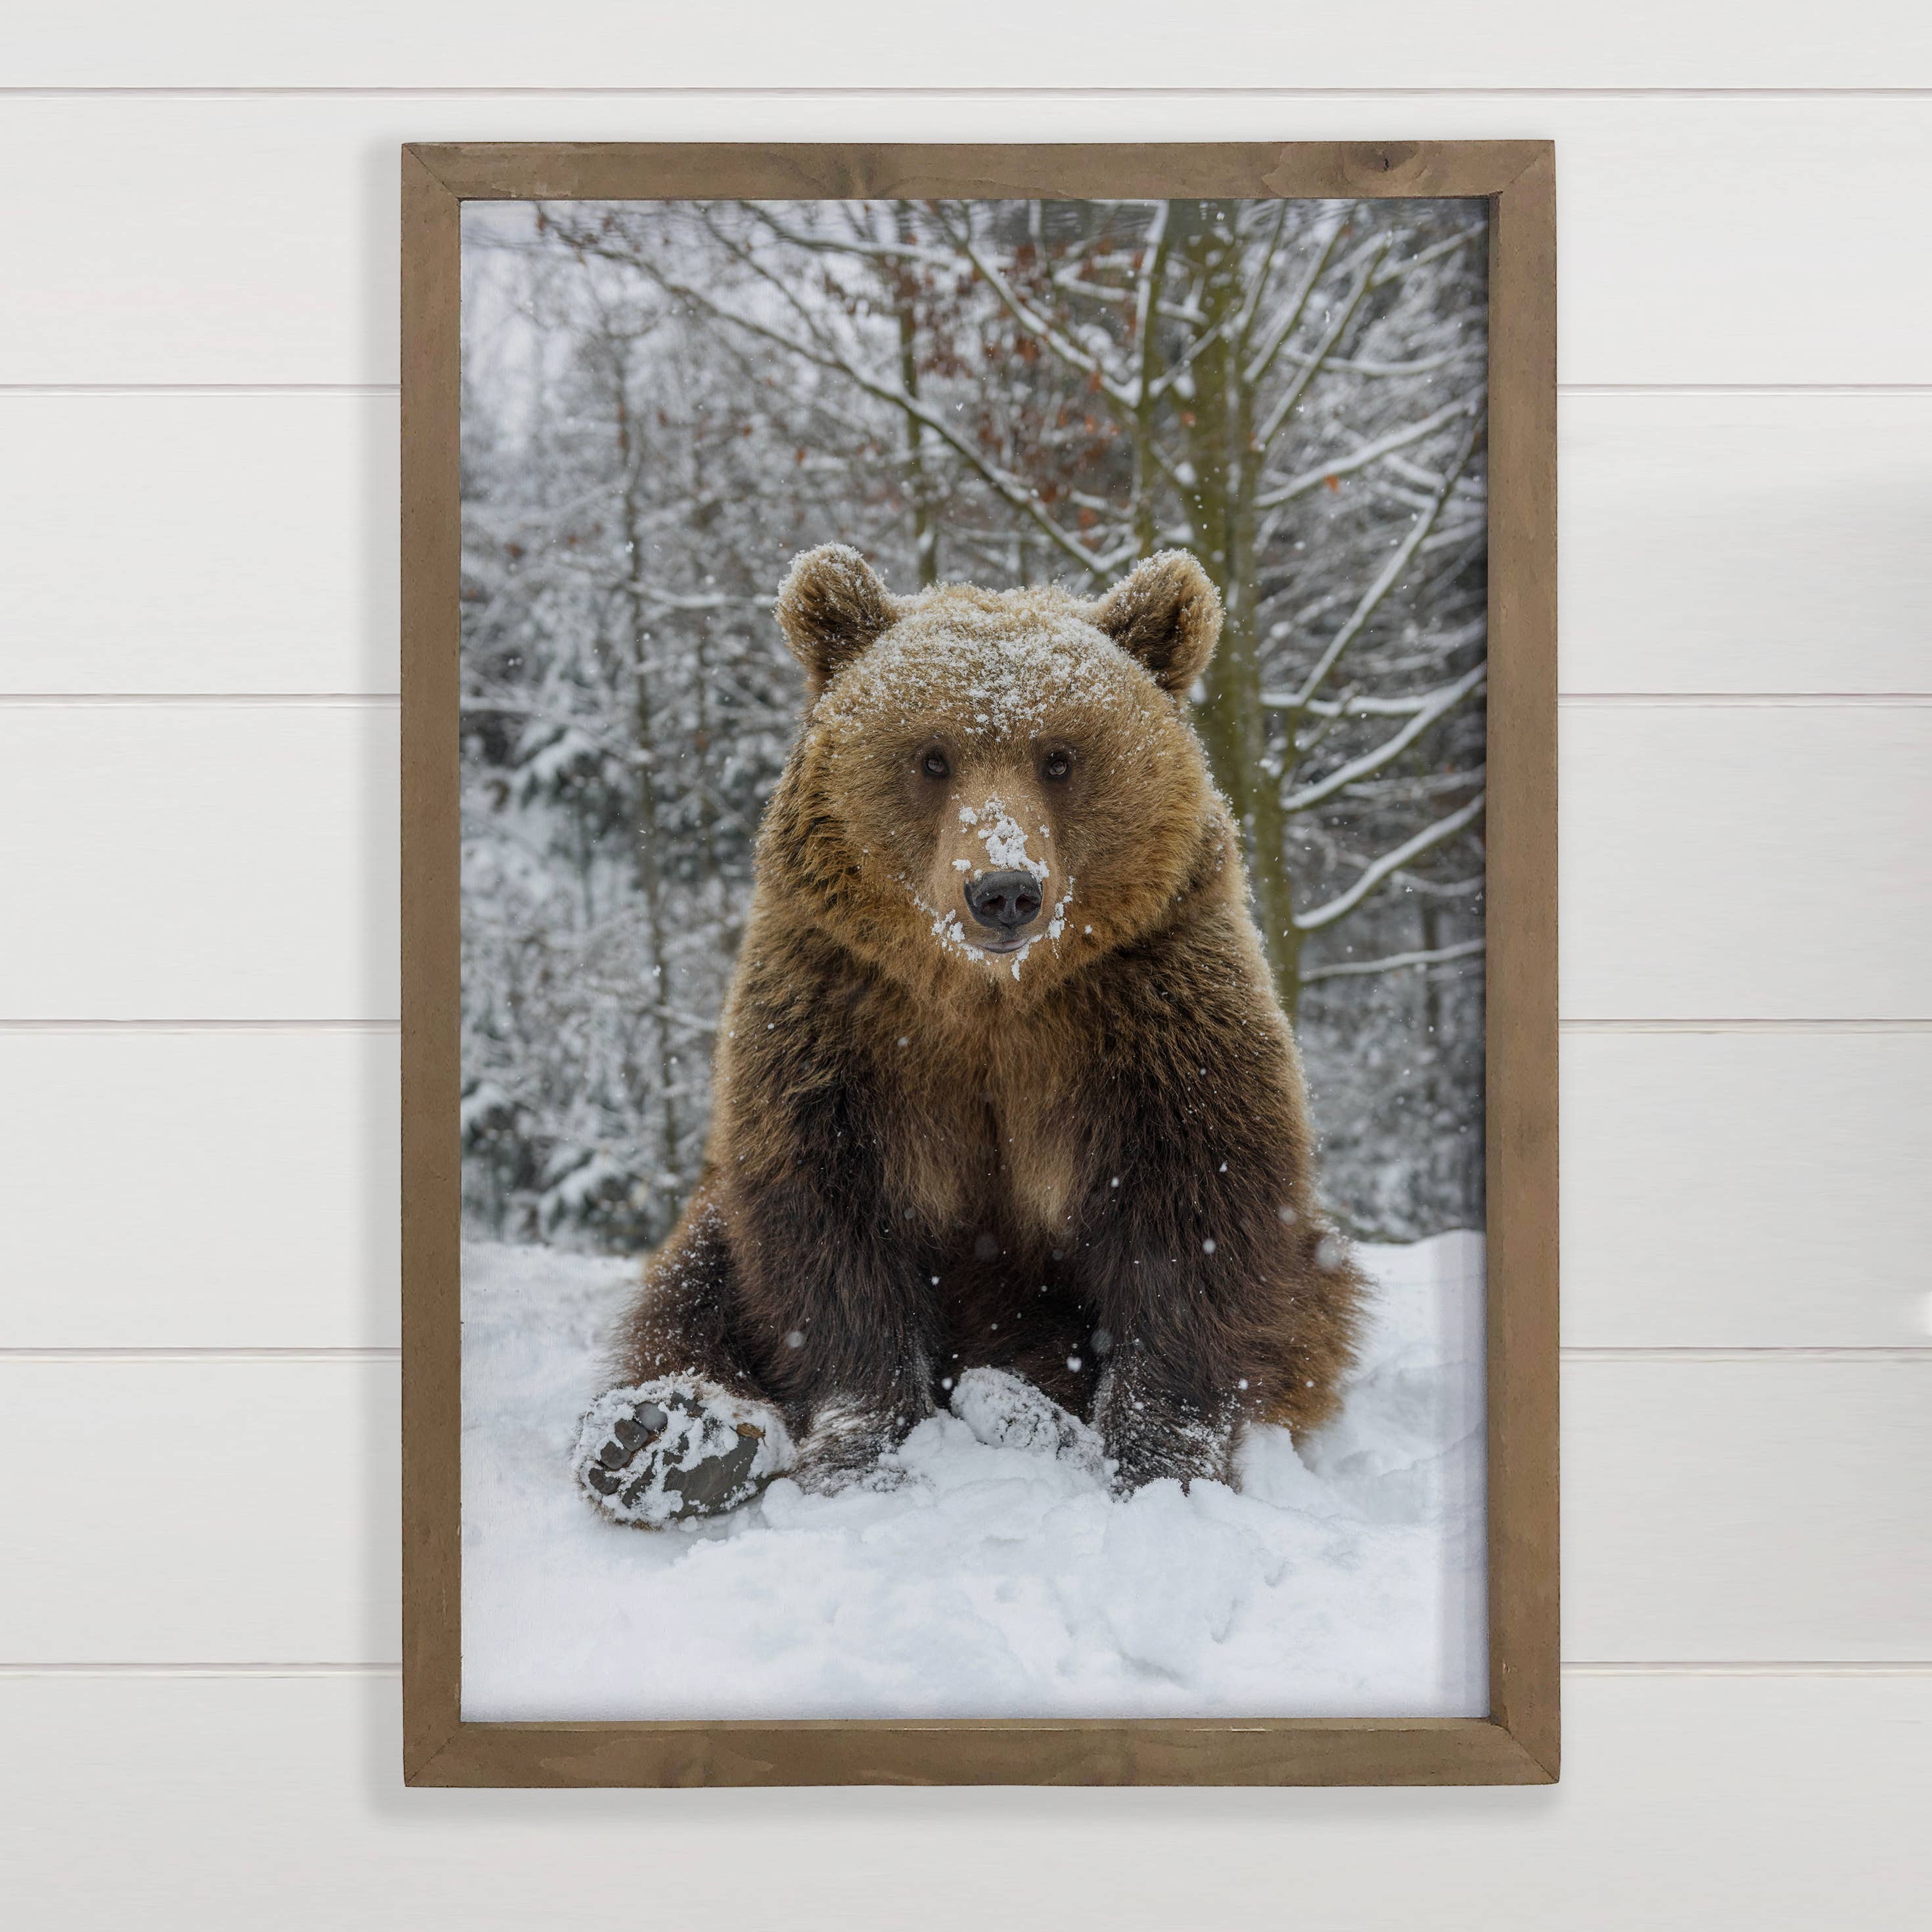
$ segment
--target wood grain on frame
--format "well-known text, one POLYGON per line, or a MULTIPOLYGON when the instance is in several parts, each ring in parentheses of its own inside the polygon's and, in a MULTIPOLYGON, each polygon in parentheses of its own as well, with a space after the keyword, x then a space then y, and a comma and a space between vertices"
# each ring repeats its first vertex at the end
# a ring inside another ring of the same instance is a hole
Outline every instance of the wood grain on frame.
POLYGON ((460 1706, 460 202, 408 152, 403 157, 401 740, 401 1210, 404 1734, 406 1774, 413 1781, 456 1728, 460 1706))
POLYGON ((1557 795, 1556 749, 1556 369, 1554 156, 1546 148, 1490 201, 1488 699, 1485 1040, 1486 1074, 1488 1564, 1492 1717, 1554 1778, 1558 1768, 1557 795))
POLYGON ((403 155, 403 1228, 404 1770, 407 1783, 470 1786, 900 1784, 1444 1784, 1552 1782, 1558 1773, 1555 157, 1547 142, 1032 146, 458 144, 406 147, 403 155), (459 848, 458 830, 460 202, 464 200, 1480 196, 1490 201, 1490 808, 1486 1003, 1489 1591, 1492 1712, 1488 1718, 465 1723, 460 1719, 459 848))

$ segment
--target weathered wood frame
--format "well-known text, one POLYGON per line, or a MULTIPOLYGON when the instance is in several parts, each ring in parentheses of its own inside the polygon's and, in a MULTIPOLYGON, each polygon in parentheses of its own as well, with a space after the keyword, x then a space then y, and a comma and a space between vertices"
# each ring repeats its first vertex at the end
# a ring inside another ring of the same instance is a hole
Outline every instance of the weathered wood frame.
POLYGON ((1558 1773, 1555 166, 1548 142, 1210 145, 1168 146, 848 146, 578 143, 412 146, 404 150, 402 250, 402 849, 404 1736, 406 1780, 436 1786, 691 1786, 868 1784, 1444 1784, 1553 1782, 1558 1773), (1488 1544, 1491 1713, 1485 1718, 466 1723, 460 1717, 458 881, 460 203, 466 200, 1484 196, 1490 204, 1489 690, 1487 817, 1488 1544))

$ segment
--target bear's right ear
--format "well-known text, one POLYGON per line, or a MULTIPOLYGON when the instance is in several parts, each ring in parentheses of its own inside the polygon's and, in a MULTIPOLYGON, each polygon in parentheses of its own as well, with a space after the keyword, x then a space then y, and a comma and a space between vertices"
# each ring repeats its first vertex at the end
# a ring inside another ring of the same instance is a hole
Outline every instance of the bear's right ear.
POLYGON ((774 610, 789 646, 806 672, 810 693, 814 698, 840 669, 865 650, 896 621, 900 614, 897 602, 860 554, 847 545, 831 544, 805 552, 796 559, 779 590, 774 610))

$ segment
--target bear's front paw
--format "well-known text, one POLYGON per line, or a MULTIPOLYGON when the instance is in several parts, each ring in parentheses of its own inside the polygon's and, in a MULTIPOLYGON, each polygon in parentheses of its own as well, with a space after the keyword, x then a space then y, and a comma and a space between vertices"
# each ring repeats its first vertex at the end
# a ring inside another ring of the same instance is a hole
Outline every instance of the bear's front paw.
POLYGON ((897 1488, 907 1480, 907 1472, 892 1454, 920 1418, 909 1411, 896 1411, 841 1397, 824 1402, 816 1410, 791 1474, 801 1488, 810 1493, 832 1496, 855 1487, 879 1491, 897 1488))
POLYGON ((1234 1485, 1233 1448, 1236 1412, 1232 1401, 1207 1403, 1178 1400, 1121 1376, 1103 1386, 1095 1420, 1113 1468, 1113 1489, 1123 1496, 1156 1480, 1173 1479, 1186 1490, 1197 1480, 1234 1485))
POLYGON ((584 1418, 572 1465, 580 1486, 605 1516, 628 1526, 651 1528, 728 1511, 748 1500, 792 1462, 791 1444, 782 1423, 775 1412, 697 1378, 668 1378, 606 1392, 584 1418))
POLYGON ((988 1446, 1053 1456, 1098 1479, 1105 1474, 1105 1451, 1096 1432, 1028 1382, 1006 1370, 977 1366, 962 1372, 952 1392, 950 1406, 980 1442, 988 1446))
POLYGON ((1117 1496, 1125 1496, 1154 1481, 1171 1479, 1178 1482, 1184 1491, 1201 1480, 1234 1486, 1234 1473, 1230 1443, 1202 1429, 1184 1426, 1160 1433, 1133 1432, 1120 1441, 1111 1459, 1113 1468, 1112 1488, 1117 1496))

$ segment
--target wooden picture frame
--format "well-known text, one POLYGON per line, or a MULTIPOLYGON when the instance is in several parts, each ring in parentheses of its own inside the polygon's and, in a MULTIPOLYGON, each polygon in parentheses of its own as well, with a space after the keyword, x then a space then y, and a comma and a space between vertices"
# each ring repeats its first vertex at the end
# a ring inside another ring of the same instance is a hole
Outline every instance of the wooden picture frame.
POLYGON ((406 146, 402 154, 402 1357, 404 1778, 412 1786, 741 1785, 842 1784, 1456 1784, 1552 1782, 1558 1774, 1555 156, 1544 141, 1092 146, 457 144, 406 146), (460 1320, 459 1301, 459 230, 464 200, 1156 196, 1485 197, 1490 206, 1489 782, 1486 1082, 1488 1593, 1491 1708, 1485 1718, 466 1723, 460 1717, 460 1320))

